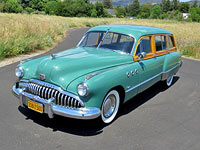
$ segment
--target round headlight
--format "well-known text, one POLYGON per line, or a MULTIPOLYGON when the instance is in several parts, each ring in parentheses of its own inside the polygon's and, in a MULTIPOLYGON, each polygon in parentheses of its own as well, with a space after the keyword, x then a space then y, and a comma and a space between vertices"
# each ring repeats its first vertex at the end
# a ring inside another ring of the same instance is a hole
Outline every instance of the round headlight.
POLYGON ((87 96, 89 93, 88 85, 85 83, 80 83, 77 87, 77 91, 80 96, 87 96))
POLYGON ((17 66, 16 70, 15 71, 15 75, 18 77, 22 77, 24 73, 23 68, 21 66, 17 66))

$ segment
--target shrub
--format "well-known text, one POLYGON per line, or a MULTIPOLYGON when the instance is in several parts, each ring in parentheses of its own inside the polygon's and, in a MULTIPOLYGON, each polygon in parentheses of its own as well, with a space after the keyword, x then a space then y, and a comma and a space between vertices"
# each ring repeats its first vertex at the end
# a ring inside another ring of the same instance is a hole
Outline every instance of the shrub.
POLYGON ((174 11, 172 11, 169 16, 168 18, 171 19, 181 21, 183 20, 183 16, 181 12, 178 10, 174 11))
POLYGON ((200 8, 196 8, 198 7, 194 8, 190 8, 189 13, 190 11, 190 15, 189 18, 193 21, 200 22, 200 8))
POLYGON ((7 0, 6 2, 2 2, 1 4, 1 8, 2 12, 13 13, 21 13, 23 10, 22 6, 19 4, 17 0, 7 0))
POLYGON ((166 19, 170 16, 169 15, 168 13, 164 13, 160 15, 160 19, 166 19))

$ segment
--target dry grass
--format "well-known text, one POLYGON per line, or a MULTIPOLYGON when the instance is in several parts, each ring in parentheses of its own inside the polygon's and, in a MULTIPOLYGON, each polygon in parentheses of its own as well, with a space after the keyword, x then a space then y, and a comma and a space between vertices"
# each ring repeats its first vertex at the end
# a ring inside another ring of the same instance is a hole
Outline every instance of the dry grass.
POLYGON ((59 38, 63 38, 66 32, 69 28, 76 27, 92 27, 97 25, 106 24, 129 24, 142 25, 153 26, 162 28, 170 30, 175 35, 178 47, 182 54, 187 56, 191 56, 195 58, 200 58, 200 23, 196 23, 180 22, 168 20, 144 20, 138 19, 138 20, 106 18, 69 18, 54 16, 31 15, 19 14, 0 14, 0 38, 1 36, 0 45, 0 59, 7 57, 14 56, 25 53, 31 52, 37 50, 45 49, 53 46, 53 44, 57 42, 59 38))

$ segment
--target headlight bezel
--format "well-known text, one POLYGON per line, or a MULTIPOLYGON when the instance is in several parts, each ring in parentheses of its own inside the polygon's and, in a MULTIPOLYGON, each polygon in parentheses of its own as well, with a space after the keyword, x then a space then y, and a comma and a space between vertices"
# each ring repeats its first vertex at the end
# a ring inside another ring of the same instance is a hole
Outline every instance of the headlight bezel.
POLYGON ((77 87, 77 91, 78 95, 82 97, 90 95, 89 94, 89 88, 87 83, 83 82, 82 82, 78 84, 77 87), (84 90, 84 91, 83 92, 83 90, 84 90))
POLYGON ((20 66, 22 65, 18 65, 15 70, 15 75, 20 78, 23 77, 24 73, 24 69, 20 66))

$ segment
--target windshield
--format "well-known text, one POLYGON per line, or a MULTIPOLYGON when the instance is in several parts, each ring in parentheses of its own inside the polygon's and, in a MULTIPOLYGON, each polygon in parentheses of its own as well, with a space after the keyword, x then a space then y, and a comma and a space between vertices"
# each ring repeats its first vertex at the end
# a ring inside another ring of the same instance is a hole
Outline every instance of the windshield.
POLYGON ((106 49, 111 50, 122 53, 130 54, 133 47, 134 42, 134 38, 130 36, 123 34, 111 32, 99 31, 90 31, 92 32, 88 32, 80 43, 79 46, 80 47, 89 47, 102 48, 106 49))

